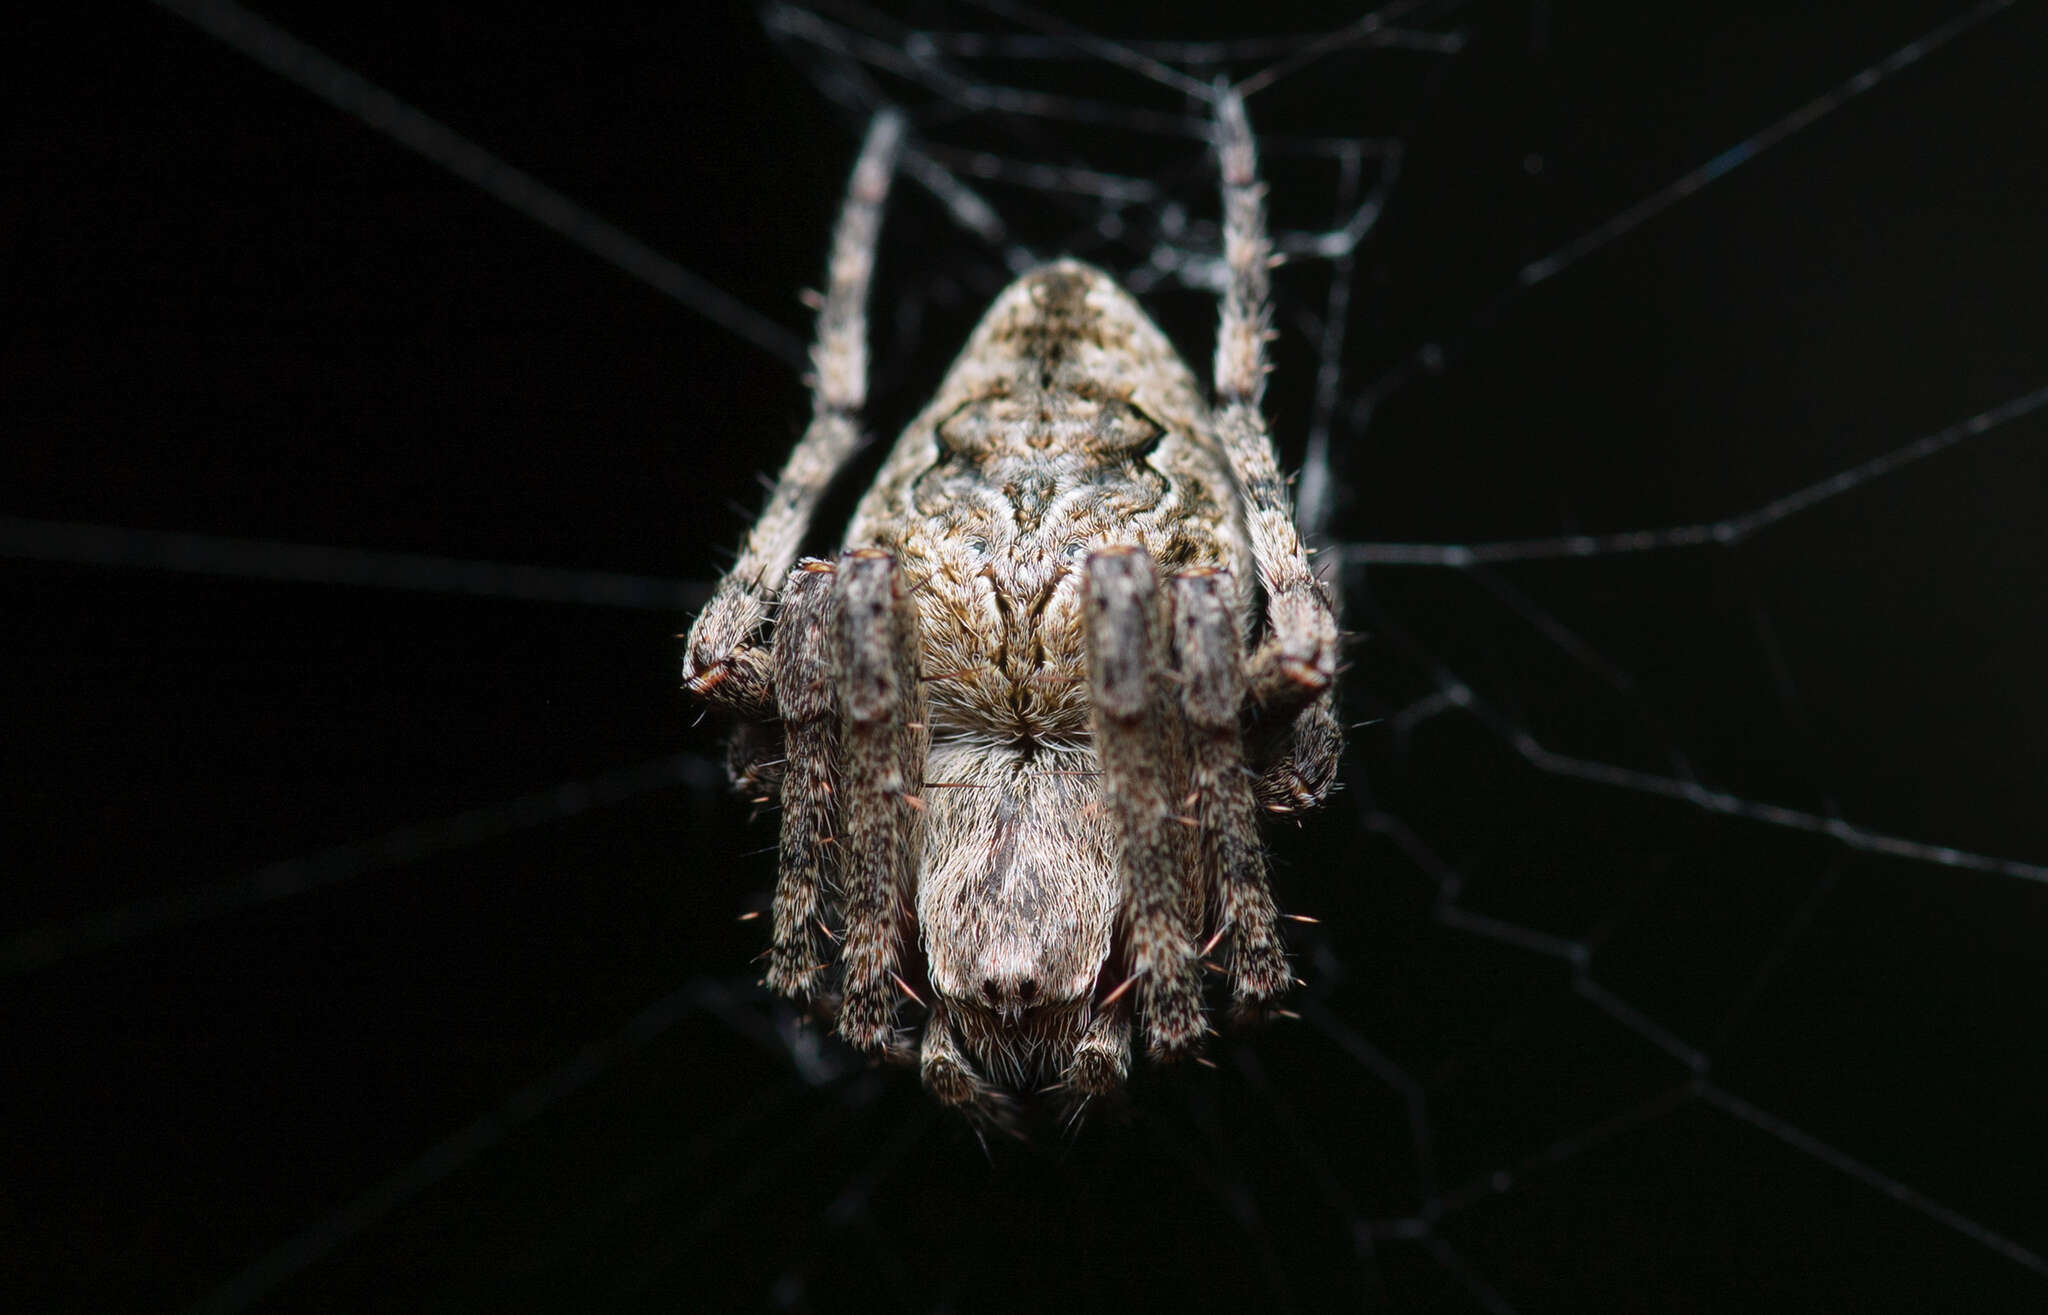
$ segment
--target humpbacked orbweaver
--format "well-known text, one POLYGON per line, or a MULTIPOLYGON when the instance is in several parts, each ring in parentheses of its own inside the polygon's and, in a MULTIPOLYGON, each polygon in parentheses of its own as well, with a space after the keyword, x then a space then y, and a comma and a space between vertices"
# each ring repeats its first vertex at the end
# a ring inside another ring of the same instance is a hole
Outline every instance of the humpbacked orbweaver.
POLYGON ((837 560, 795 560, 822 494, 855 449, 866 388, 866 298, 903 121, 886 111, 869 128, 835 231, 812 356, 812 418, 734 565, 687 636, 686 686, 737 719, 730 766, 747 794, 780 798, 783 817, 766 984, 837 1019, 838 1034, 862 1052, 917 1062, 936 1098, 985 1121, 1007 1123, 1021 1095, 1054 1090, 1071 1110, 1125 1085, 1134 1024, 1155 1060, 1196 1053, 1207 1027, 1198 965, 1221 942, 1235 1013, 1263 1013, 1291 986, 1258 834, 1257 814, 1309 810, 1330 790, 1342 742, 1334 711, 1338 635, 1329 595, 1308 565, 1262 415, 1271 256, 1251 131, 1239 96, 1219 88, 1215 105, 1226 267, 1211 401, 1134 298, 1101 270, 1067 259, 1029 271, 996 297, 928 406, 907 426, 855 512, 837 560), (928 1007, 920 1038, 899 1020, 915 1001, 928 1007))

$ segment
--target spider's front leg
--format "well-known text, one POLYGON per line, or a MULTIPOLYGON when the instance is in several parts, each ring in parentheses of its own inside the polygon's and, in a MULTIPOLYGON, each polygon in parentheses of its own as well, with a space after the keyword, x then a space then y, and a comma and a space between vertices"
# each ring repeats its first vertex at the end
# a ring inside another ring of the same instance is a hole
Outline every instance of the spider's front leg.
POLYGON ((1189 786, 1187 806, 1195 821, 1197 889, 1212 912, 1218 936, 1230 934, 1233 1012, 1241 1018, 1258 1015, 1289 988, 1290 976, 1266 873, 1251 778, 1246 771, 1240 729, 1246 694, 1243 647, 1233 613, 1234 591, 1229 573, 1213 568, 1182 573, 1171 581, 1173 608, 1172 639, 1188 732, 1189 786))
POLYGON ((907 929, 920 840, 922 800, 918 797, 929 741, 919 659, 920 635, 913 603, 901 588, 894 560, 884 551, 866 549, 845 553, 838 566, 834 596, 834 647, 842 761, 837 797, 843 826, 839 839, 845 932, 841 955, 844 967, 839 1032, 855 1048, 909 1058, 893 1022, 900 999, 899 957, 907 929))
POLYGON ((767 986, 797 1001, 820 1001, 825 994, 825 971, 829 966, 824 916, 826 892, 832 882, 838 738, 833 684, 831 626, 835 573, 831 563, 807 559, 792 571, 782 594, 780 617, 773 633, 774 693, 782 714, 781 829, 767 986))
POLYGON ((1189 857, 1188 832, 1179 819, 1174 793, 1180 744, 1167 677, 1168 636, 1148 555, 1138 547, 1098 550, 1088 558, 1086 615, 1089 676, 1095 735, 1106 798, 1122 841, 1123 908, 1129 957, 1151 1055, 1165 1060, 1190 1053, 1199 1046, 1204 1026, 1200 987, 1186 923, 1191 906, 1185 874, 1189 857))

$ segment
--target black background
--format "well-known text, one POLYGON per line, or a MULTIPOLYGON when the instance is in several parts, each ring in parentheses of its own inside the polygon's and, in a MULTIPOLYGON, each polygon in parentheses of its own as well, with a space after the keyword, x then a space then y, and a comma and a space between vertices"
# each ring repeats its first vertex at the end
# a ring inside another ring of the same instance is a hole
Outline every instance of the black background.
MULTIPOLYGON (((180 1309, 352 1202, 372 1204, 263 1309, 1272 1309, 1615 1310, 2039 1308, 2048 1277, 1692 1094, 1651 1109, 1586 1150, 1572 1139, 1687 1078, 1546 960, 1473 933, 1432 903, 1443 867, 1461 872, 1463 909, 1595 945, 1601 986, 1708 1053, 1722 1088, 2034 1255, 2048 1245, 2040 1177, 2047 908, 2039 881, 1895 859, 1536 771, 1483 716, 1357 730, 1347 792, 1326 816, 1276 840, 1282 898, 1325 919, 1297 944, 1320 1021, 1220 1052, 1220 1072, 1142 1078, 1130 1122, 1101 1118, 1071 1147, 983 1150, 897 1074, 864 1073, 829 1050, 799 1065, 748 982, 774 832, 710 790, 670 788, 9 975, 0 1241, 15 1309, 180 1309), (681 987, 679 1023, 594 1056, 589 1082, 419 1191, 378 1185, 681 987), (1353 1222, 1410 1216, 1426 1203, 1403 1094, 1359 1062, 1362 1044, 1421 1078, 1440 1190, 1519 1164, 1514 1184, 1448 1214, 1434 1240, 1364 1239, 1353 1222)), ((1513 271, 1933 27, 1943 5, 1845 5, 1695 19, 1479 4, 1435 25, 1476 34, 1442 80, 1341 60, 1252 101, 1262 133, 1403 133, 1412 150, 1392 211, 1363 252, 1342 379, 1352 391, 1432 339, 1452 344, 1452 367, 1393 394, 1364 432, 1340 429, 1341 537, 1446 542, 1692 523, 1738 512, 2046 383, 2039 5, 2002 15, 1469 332, 1513 271)), ((288 84, 167 10, 143 6, 29 20, 17 33, 8 165, 3 515, 710 580, 805 412, 798 372, 288 84)), ((679 753, 717 751, 674 684, 676 614, 49 562, 4 561, 6 682, 0 700, 10 935, 679 753)), ((1354 721, 1389 715, 1458 674, 1502 717, 1561 751, 1668 775, 1683 755, 1711 787, 1995 857, 2043 862, 2043 423, 2035 417, 1795 518, 1740 550, 1511 568, 1492 578, 1390 569, 1351 579, 1354 721), (1633 682, 1620 688, 1518 622, 1502 590, 1533 600, 1633 682)), ((266 6, 265 15, 801 336, 859 115, 828 104, 746 7, 536 15, 436 3, 385 7, 266 6)), ((877 353, 876 431, 909 414, 1001 274, 907 185, 886 240, 877 353)), ((1193 26, 1172 6, 1094 6, 1076 17, 1113 36, 1319 31, 1324 7, 1265 6, 1193 26)), ((1284 282, 1273 412, 1291 462, 1312 407, 1308 285, 1284 282)), ((1106 100, 1131 92, 1097 65, 989 72, 1106 100)), ((975 142, 984 125, 903 93, 932 141, 975 142)), ((1208 306, 1173 293, 1161 320, 1203 360, 1208 306)), ((1289 208, 1284 152, 1273 165, 1282 227, 1329 222, 1289 208)), ((975 10, 918 25, 1001 27, 975 10)))

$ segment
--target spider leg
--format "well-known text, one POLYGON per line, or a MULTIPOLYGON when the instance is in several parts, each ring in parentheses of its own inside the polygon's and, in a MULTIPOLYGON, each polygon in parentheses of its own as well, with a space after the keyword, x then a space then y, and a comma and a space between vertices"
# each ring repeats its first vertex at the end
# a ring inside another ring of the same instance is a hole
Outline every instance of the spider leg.
POLYGON ((783 730, 779 723, 743 721, 735 723, 727 742, 726 759, 727 772, 735 794, 742 798, 758 803, 769 803, 779 797, 786 772, 786 759, 783 730))
POLYGON ((845 925, 840 1035, 859 1049, 905 1058, 893 1022, 900 998, 896 980, 918 859, 922 801, 913 792, 921 784, 929 737, 919 665, 920 637, 914 606, 899 582, 893 559, 881 550, 863 549, 844 554, 836 570, 834 653, 843 758, 838 795, 843 822, 840 854, 845 925))
POLYGON ((978 1129, 988 1129, 1012 1136, 1021 1136, 1017 1099, 986 1081, 965 1051, 943 1005, 939 1006, 926 1024, 919 1054, 920 1073, 923 1083, 936 1099, 963 1112, 978 1129))
POLYGON ((1101 764, 1105 797, 1122 839, 1123 902, 1130 961, 1152 1056, 1174 1058, 1198 1048, 1204 1028, 1200 987, 1187 932, 1189 897, 1184 874, 1188 858, 1187 831, 1177 820, 1173 790, 1178 743, 1165 667, 1168 639, 1148 555, 1138 547, 1098 549, 1087 558, 1086 637, 1095 740, 1101 764))
POLYGON ((877 115, 866 135, 836 227, 811 359, 812 419, 780 473, 766 510, 747 535, 737 562, 724 576, 708 606, 693 623, 686 647, 684 682, 697 695, 750 719, 773 718, 771 659, 758 638, 768 620, 775 591, 791 567, 827 486, 860 444, 858 414, 865 401, 867 366, 866 304, 881 221, 902 134, 901 116, 887 112, 877 115))
POLYGON ((1292 721, 1276 727, 1263 727, 1256 736, 1256 751, 1252 756, 1260 771, 1253 789, 1260 806, 1270 813, 1291 814, 1311 810, 1319 805, 1332 787, 1343 748, 1342 728, 1336 716, 1334 692, 1326 692, 1294 715, 1292 721))
POLYGON ((1215 911, 1216 926, 1233 937, 1230 971, 1235 1014, 1257 1014, 1288 989, 1291 977, 1277 926, 1277 913, 1267 881, 1251 779, 1244 766, 1239 718, 1245 697, 1241 642, 1233 613, 1234 590, 1228 573, 1214 568, 1184 573, 1170 581, 1173 604, 1173 651, 1182 684, 1181 699, 1188 730, 1189 780, 1188 808, 1195 822, 1197 888, 1215 911))
POLYGON ((776 992, 797 1000, 816 1000, 824 994, 824 970, 831 956, 822 942, 826 891, 831 883, 837 741, 830 657, 830 631, 835 573, 832 564, 810 559, 791 571, 773 636, 774 694, 782 713, 786 760, 781 787, 782 812, 779 868, 773 904, 773 927, 767 983, 776 992))
POLYGON ((920 1050, 920 1074, 924 1085, 942 1103, 955 1106, 968 1105, 977 1100, 985 1087, 975 1066, 962 1047, 941 1003, 926 1024, 920 1050))
POLYGON ((1120 1002, 1096 1016, 1078 1044, 1063 1081, 1071 1099, 1082 1102, 1096 1096, 1114 1095, 1122 1090, 1128 1077, 1130 1061, 1130 1015, 1120 1002))
POLYGON ((1281 738, 1259 793, 1262 804, 1278 812, 1313 807, 1328 792, 1342 748, 1334 706, 1334 681, 1338 652, 1336 619, 1327 590, 1310 569, 1260 407, 1268 364, 1265 351, 1271 316, 1269 298, 1272 255, 1253 140, 1241 97, 1226 88, 1218 96, 1216 128, 1224 207, 1224 243, 1228 280, 1221 306, 1214 370, 1216 432, 1244 505, 1246 526, 1266 603, 1265 635, 1247 661, 1249 695, 1269 723, 1294 723, 1281 738))

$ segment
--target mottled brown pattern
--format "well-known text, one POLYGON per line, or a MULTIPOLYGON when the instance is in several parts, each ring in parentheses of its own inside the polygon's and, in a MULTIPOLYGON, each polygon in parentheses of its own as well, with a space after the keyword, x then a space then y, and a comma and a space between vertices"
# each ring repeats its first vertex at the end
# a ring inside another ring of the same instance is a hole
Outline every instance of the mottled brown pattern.
POLYGON ((689 636, 686 683, 748 724, 734 747, 736 780, 781 791, 785 821, 768 984, 837 1013, 840 1033, 863 1050, 917 1061, 933 1095, 988 1123, 1008 1126, 1020 1103, 1050 1089, 1070 1111, 1122 1088, 1135 1034, 1159 1060, 1198 1052, 1206 1029, 1197 958, 1206 943, 1228 939, 1232 996, 1240 1015, 1264 1011, 1290 984, 1257 832, 1256 814, 1311 808, 1330 788, 1340 744, 1334 712, 1335 629, 1325 592, 1308 568, 1257 406, 1265 369, 1267 243, 1249 130, 1236 97, 1223 92, 1217 108, 1230 278, 1222 309, 1213 407, 1163 333, 1105 272, 1067 259, 1025 274, 997 297, 928 405, 903 432, 855 513, 838 563, 794 561, 821 487, 845 460, 865 363, 861 306, 899 125, 885 117, 870 134, 839 227, 820 329, 813 419, 745 553, 689 636), (915 1000, 929 1010, 915 1046, 900 1020, 915 1000), (765 646, 774 582, 787 575, 782 614, 765 646), (811 962, 828 927, 840 944, 835 965, 811 962), (762 737, 757 724, 780 713, 783 735, 762 737))

